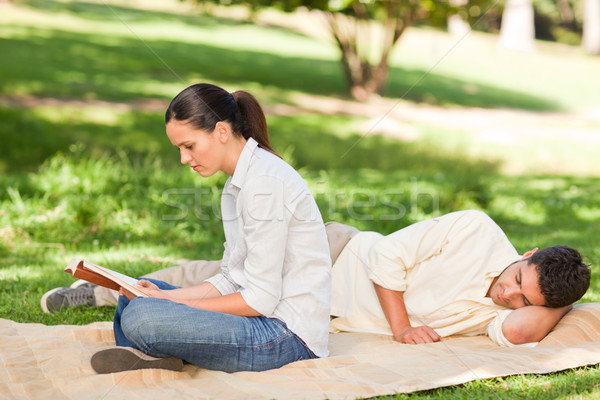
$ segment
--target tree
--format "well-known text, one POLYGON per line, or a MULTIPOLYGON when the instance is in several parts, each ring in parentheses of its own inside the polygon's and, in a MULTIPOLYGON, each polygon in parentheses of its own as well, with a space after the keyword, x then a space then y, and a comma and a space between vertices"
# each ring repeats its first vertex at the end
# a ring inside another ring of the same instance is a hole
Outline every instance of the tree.
POLYGON ((389 74, 389 58, 392 50, 408 26, 414 25, 422 8, 418 0, 406 1, 377 1, 370 3, 358 1, 350 1, 346 9, 332 10, 331 8, 322 10, 326 17, 334 39, 341 52, 341 60, 345 74, 352 96, 358 100, 367 100, 371 95, 382 93, 389 74), (378 27, 381 35, 381 41, 378 50, 372 38, 377 33, 378 27), (377 16, 380 24, 372 22, 377 16))
MULTIPOLYGON (((278 7, 285 11, 292 11, 300 7, 305 7, 311 10, 320 10, 328 23, 332 37, 340 51, 342 65, 351 94, 355 99, 364 101, 374 94, 382 94, 389 74, 389 61, 392 50, 405 30, 419 21, 425 20, 432 25, 444 25, 449 11, 456 8, 446 1, 420 0, 260 0, 253 1, 243 0, 189 0, 198 3, 211 2, 224 5, 245 4, 256 10, 261 7, 278 7)), ((473 0, 481 2, 486 0, 473 0)))
POLYGON ((514 50, 529 51, 533 50, 535 46, 534 11, 531 0, 506 0, 504 12, 503 11, 500 33, 500 47, 514 50))
POLYGON ((592 55, 600 55, 600 0, 585 0, 584 7, 583 35, 582 44, 585 50, 592 55))

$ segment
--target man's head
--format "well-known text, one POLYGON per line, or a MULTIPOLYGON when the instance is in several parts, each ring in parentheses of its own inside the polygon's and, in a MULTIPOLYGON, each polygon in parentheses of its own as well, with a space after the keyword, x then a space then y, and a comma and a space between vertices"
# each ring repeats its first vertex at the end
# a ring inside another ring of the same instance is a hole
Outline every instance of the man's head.
POLYGON ((583 263, 581 254, 576 250, 570 247, 559 245, 545 248, 534 253, 527 259, 529 264, 535 265, 539 277, 538 279, 542 294, 548 307, 556 308, 572 304, 583 296, 589 287, 591 276, 591 272, 589 266, 583 263))
POLYGON ((509 265, 494 281, 490 287, 488 294, 496 304, 515 309, 530 305, 545 306, 555 308, 569 305, 580 299, 589 287, 591 273, 588 265, 584 264, 578 251, 567 246, 553 246, 540 250, 535 249, 526 253, 521 260, 509 265))

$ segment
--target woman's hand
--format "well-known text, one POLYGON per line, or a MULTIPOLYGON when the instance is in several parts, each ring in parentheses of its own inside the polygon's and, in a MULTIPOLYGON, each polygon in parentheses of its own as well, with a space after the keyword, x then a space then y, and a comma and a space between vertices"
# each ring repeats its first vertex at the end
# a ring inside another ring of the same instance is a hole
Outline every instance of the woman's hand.
MULTIPOLYGON (((143 288, 143 292, 148 295, 148 297, 160 298, 167 299, 171 299, 166 292, 160 289, 153 283, 143 279, 137 280, 137 285, 143 288)), ((119 290, 119 294, 126 297, 131 300, 137 296, 129 291, 125 288, 121 287, 119 290)))

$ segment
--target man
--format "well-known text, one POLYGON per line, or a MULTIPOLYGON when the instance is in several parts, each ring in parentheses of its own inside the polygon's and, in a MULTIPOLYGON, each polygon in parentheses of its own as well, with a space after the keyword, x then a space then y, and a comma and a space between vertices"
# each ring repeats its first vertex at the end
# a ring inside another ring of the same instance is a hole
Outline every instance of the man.
MULTIPOLYGON (((399 342, 413 344, 435 342, 446 336, 487 334, 497 344, 507 346, 536 342, 542 339, 585 293, 590 283, 590 270, 576 250, 566 246, 555 246, 540 250, 534 249, 520 256, 497 224, 482 212, 470 210, 452 213, 412 225, 386 236, 373 232, 360 232, 354 228, 336 223, 326 224, 333 266, 332 309, 331 330, 390 334, 399 342)), ((116 301, 115 292, 85 284, 76 288, 57 288, 44 295, 41 306, 46 312, 66 306, 108 304, 116 301)), ((203 281, 219 271, 221 261, 196 261, 147 275, 180 286, 189 286, 203 281)))
POLYGON ((332 277, 332 315, 339 317, 332 320, 331 327, 338 330, 392 334, 397 341, 404 343, 420 343, 435 342, 446 336, 488 334, 496 344, 508 346, 539 341, 548 333, 590 286, 590 270, 576 250, 565 246, 556 246, 540 250, 534 249, 520 257, 500 227, 485 214, 478 211, 461 211, 418 223, 386 236, 371 232, 362 232, 355 235, 344 248, 333 266, 332 277))

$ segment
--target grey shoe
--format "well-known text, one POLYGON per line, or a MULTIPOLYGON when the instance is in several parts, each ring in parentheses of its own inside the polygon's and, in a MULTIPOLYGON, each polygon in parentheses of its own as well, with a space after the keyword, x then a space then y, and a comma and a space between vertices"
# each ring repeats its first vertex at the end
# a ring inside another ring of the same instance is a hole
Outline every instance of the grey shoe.
POLYGON ((79 279, 75 281, 70 286, 70 288, 77 288, 81 287, 96 288, 98 285, 92 283, 84 280, 79 279))
POLYGON ((102 374, 141 369, 165 369, 180 372, 183 367, 183 361, 177 357, 159 358, 150 356, 136 349, 128 347, 121 347, 118 346, 99 351, 92 356, 91 363, 92 367, 97 373, 102 374))
POLYGON ((93 288, 85 285, 77 288, 72 288, 60 287, 49 291, 44 294, 41 299, 41 307, 44 312, 48 314, 51 314, 64 308, 82 306, 93 307, 96 303, 93 288))

